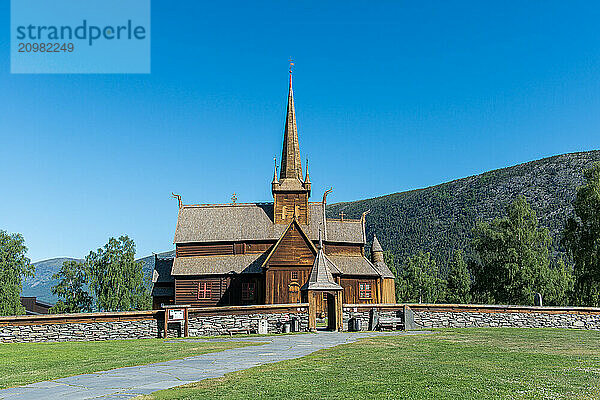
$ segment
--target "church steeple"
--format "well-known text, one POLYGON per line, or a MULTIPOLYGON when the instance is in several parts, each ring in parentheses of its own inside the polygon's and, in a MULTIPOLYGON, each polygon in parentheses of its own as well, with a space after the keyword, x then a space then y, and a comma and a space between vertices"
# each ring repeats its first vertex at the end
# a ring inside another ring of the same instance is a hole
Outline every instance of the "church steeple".
POLYGON ((282 150, 282 156, 278 181, 275 176, 272 182, 272 191, 274 198, 274 223, 281 224, 289 223, 295 215, 299 224, 308 224, 309 212, 308 202, 311 192, 311 185, 307 170, 306 178, 303 177, 295 112, 292 82, 292 69, 293 63, 290 61, 289 80, 289 87, 286 118, 282 150))
POLYGON ((287 109, 282 154, 280 174, 280 180, 289 179, 296 179, 302 182, 302 169, 299 146, 297 126, 295 112, 292 82, 292 71, 290 65, 289 78, 289 88, 287 109))

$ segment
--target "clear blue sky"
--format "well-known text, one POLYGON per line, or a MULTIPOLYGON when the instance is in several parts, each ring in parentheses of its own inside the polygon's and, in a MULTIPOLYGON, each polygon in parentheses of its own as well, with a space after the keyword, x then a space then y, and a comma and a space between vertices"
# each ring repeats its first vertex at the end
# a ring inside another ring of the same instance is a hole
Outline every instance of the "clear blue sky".
POLYGON ((178 206, 170 191, 183 194, 184 203, 227 203, 234 191, 241 202, 271 201, 272 158, 280 154, 287 93, 287 60, 291 55, 296 61, 294 84, 302 157, 309 157, 314 200, 319 200, 325 188, 333 184, 332 202, 356 200, 427 186, 505 166, 562 153, 600 148, 600 3, 563 1, 467 2, 314 2, 152 2, 152 73, 148 75, 10 75, 8 0, 0 3, 2 29, 0 37, 0 229, 24 234, 32 261, 59 256, 81 257, 107 242, 109 237, 128 233, 136 242, 139 256, 171 249, 178 206))

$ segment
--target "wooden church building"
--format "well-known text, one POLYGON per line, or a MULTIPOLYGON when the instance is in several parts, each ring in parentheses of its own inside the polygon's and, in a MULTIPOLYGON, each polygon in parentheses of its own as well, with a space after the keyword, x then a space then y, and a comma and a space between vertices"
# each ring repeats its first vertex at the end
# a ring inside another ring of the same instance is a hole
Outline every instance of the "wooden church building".
POLYGON ((394 276, 383 260, 383 251, 377 239, 373 239, 370 260, 365 257, 366 236, 365 231, 365 213, 358 219, 327 219, 325 210, 328 191, 322 196, 321 201, 311 202, 311 183, 307 167, 305 176, 302 168, 292 86, 292 76, 290 71, 289 90, 280 171, 276 166, 271 185, 273 203, 238 203, 199 205, 182 205, 180 201, 174 240, 176 251, 174 259, 156 259, 153 281, 154 308, 159 308, 161 304, 187 304, 196 307, 222 305, 274 304, 308 302, 307 292, 315 290, 324 292, 319 296, 314 296, 318 309, 326 310, 328 296, 335 295, 345 304, 374 303, 395 303, 394 276))

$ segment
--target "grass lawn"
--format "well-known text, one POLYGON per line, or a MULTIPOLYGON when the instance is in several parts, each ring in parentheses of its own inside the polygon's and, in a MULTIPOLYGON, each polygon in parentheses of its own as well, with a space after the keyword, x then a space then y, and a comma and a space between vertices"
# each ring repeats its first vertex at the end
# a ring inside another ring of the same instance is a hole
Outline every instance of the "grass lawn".
POLYGON ((291 399, 332 399, 336 398, 363 399, 574 399, 600 399, 600 332, 550 329, 456 329, 452 330, 438 330, 432 335, 382 337, 367 339, 354 343, 320 351, 306 357, 258 367, 190 385, 154 393, 143 399, 252 399, 256 398, 291 399))
POLYGON ((88 342, 32 343, 0 344, 0 388, 14 387, 30 383, 127 366, 133 366, 176 359, 250 345, 254 343, 240 342, 189 342, 174 340, 166 343, 161 339, 141 339, 137 340, 123 340, 88 342))

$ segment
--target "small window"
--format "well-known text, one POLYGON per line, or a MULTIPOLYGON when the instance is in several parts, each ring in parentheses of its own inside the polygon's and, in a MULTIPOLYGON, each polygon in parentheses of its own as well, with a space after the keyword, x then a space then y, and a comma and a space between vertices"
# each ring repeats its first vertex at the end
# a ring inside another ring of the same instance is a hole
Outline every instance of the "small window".
POLYGON ((291 279, 294 280, 298 280, 298 271, 292 271, 291 274, 291 279))
POLYGON ((198 285, 198 299, 210 299, 211 297, 211 292, 210 283, 208 282, 200 282, 198 285))
POLYGON ((360 282, 359 285, 359 299, 371 299, 372 295, 371 284, 369 283, 364 282, 360 282))
POLYGON ((327 293, 324 292, 322 296, 323 297, 323 301, 327 301, 327 293))
POLYGON ((247 283, 242 283, 242 299, 243 301, 247 301, 254 300, 255 298, 255 287, 256 289, 255 283, 251 282, 245 282, 247 283))

